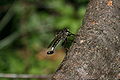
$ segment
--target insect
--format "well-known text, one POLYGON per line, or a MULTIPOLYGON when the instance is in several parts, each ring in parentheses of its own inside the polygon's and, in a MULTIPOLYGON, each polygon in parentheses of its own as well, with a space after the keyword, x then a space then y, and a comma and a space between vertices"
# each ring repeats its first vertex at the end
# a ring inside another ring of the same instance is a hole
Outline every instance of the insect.
POLYGON ((66 40, 68 36, 73 36, 75 34, 72 34, 67 28, 63 28, 65 29, 59 31, 59 32, 56 36, 55 38, 50 44, 48 48, 51 49, 46 53, 49 54, 53 54, 56 47, 59 43, 61 41, 65 41, 66 40))

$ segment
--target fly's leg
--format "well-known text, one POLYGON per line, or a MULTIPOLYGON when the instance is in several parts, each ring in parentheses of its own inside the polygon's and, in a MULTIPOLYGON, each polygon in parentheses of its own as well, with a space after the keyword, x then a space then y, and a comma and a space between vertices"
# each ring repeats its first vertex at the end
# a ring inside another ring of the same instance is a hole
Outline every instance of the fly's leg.
POLYGON ((65 53, 67 53, 69 49, 68 44, 69 44, 68 39, 67 37, 62 44, 63 47, 65 51, 65 53))

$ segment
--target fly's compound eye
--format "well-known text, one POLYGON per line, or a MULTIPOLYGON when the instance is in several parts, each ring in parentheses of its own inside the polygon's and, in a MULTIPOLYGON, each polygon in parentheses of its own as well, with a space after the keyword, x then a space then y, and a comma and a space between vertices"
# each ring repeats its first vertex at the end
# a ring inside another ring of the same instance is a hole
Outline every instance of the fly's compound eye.
POLYGON ((53 54, 55 52, 53 51, 48 51, 47 54, 53 54))

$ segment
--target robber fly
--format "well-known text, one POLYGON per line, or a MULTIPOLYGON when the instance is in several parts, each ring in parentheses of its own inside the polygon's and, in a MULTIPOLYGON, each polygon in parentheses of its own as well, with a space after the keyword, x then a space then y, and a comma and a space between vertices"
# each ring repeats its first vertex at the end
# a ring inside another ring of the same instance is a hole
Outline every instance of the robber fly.
POLYGON ((46 53, 49 54, 53 54, 56 47, 59 43, 60 41, 64 41, 68 36, 75 35, 73 34, 72 33, 67 30, 69 29, 64 28, 64 29, 59 31, 59 32, 56 36, 55 38, 50 44, 48 48, 51 49, 46 53))

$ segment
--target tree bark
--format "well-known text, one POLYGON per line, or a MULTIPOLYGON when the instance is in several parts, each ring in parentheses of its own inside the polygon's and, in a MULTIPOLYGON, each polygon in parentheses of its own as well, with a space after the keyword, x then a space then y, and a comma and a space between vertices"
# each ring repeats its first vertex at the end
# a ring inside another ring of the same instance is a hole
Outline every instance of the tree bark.
POLYGON ((78 30, 78 35, 75 40, 75 43, 73 43, 66 55, 63 61, 58 69, 52 77, 52 80, 89 80, 93 79, 100 80, 118 80, 118 76, 120 73, 120 0, 90 0, 85 16, 83 25, 79 31, 78 30))

